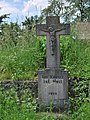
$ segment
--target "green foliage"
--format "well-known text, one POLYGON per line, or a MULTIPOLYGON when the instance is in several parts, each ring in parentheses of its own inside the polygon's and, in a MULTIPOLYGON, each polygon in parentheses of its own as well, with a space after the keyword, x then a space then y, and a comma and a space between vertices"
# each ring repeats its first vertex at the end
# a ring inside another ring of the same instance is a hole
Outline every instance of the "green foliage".
MULTIPOLYGON (((45 69, 46 59, 46 38, 44 37, 36 37, 35 29, 33 27, 31 31, 25 28, 23 28, 21 29, 19 25, 16 23, 11 23, 10 25, 8 24, 3 24, 2 27, 3 29, 0 36, 0 78, 1 80, 6 79, 20 79, 18 80, 27 79, 36 79, 37 77, 37 71, 41 68, 45 69)), ((61 66, 68 70, 69 72, 69 76, 71 77, 84 78, 89 79, 90 77, 90 42, 85 40, 78 40, 77 36, 76 38, 72 37, 75 36, 72 34, 68 37, 61 37, 60 40, 60 46, 61 58, 60 56, 61 62, 61 66)))
POLYGON ((10 25, 6 24, 3 25, 3 30, 1 35, 0 36, 0 55, 0 79, 24 79, 37 79, 34 77, 37 77, 37 72, 39 68, 44 68, 45 56, 45 50, 46 52, 45 46, 46 42, 45 38, 36 37, 35 35, 35 31, 34 28, 31 32, 27 29, 20 29, 20 27, 16 24, 11 23, 10 25))
POLYGON ((79 109, 72 114, 69 114, 68 116, 62 115, 64 114, 60 115, 56 113, 57 114, 55 114, 51 112, 50 113, 46 112, 42 113, 36 111, 37 106, 37 102, 36 101, 32 96, 30 92, 31 91, 27 89, 22 91, 23 94, 22 95, 20 99, 18 95, 17 97, 17 91, 13 88, 8 90, 2 89, 0 89, 0 120, 73 120, 71 119, 76 120, 89 120, 90 118, 90 113, 89 115, 90 109, 90 104, 89 102, 85 102, 80 108, 79 106, 79 109))
MULTIPOLYGON (((10 17, 7 17, 11 14, 3 14, 5 15, 1 15, 0 18, 0 24, 4 21, 2 20, 10 17)), ((0 9, 1 9, 1 8, 0 7, 0 9)))
POLYGON ((49 0, 49 6, 47 8, 43 9, 42 14, 42 15, 46 16, 50 15, 54 15, 58 16, 61 15, 62 9, 62 5, 63 5, 62 1, 56 0, 49 0))
MULTIPOLYGON (((6 79, 10 79, 15 80, 13 79, 22 80, 33 79, 37 79, 37 72, 40 68, 43 69, 45 68, 46 56, 46 38, 44 37, 36 37, 35 33, 35 29, 36 28, 32 27, 33 23, 33 19, 30 19, 31 23, 31 29, 27 29, 27 27, 21 29, 21 27, 16 23, 5 24, 1 25, 2 29, 0 36, 0 80, 6 79)), ((76 39, 72 33, 69 37, 61 37, 60 42, 60 46, 61 58, 60 56, 61 62, 61 67, 68 70, 69 72, 69 77, 71 77, 75 78, 74 82, 73 87, 74 96, 70 96, 70 109, 73 114, 70 115, 69 119, 73 119, 77 120, 79 119, 83 120, 84 116, 86 120, 90 119, 89 111, 90 109, 87 97, 88 88, 87 85, 90 80, 90 42, 85 40, 78 40, 77 36, 76 39), (78 78, 83 78, 82 80, 76 78, 78 78)), ((36 113, 36 106, 37 108, 36 100, 31 97, 30 91, 26 90, 23 92, 26 93, 22 95, 20 99, 18 97, 15 90, 11 88, 11 91, 4 91, 0 90, 0 114, 1 120, 30 120, 28 119, 37 120, 60 120, 67 119, 68 118, 61 117, 55 118, 54 116, 45 114, 41 115, 41 113, 36 113)), ((26 22, 26 24, 30 24, 28 23, 26 22)))
POLYGON ((90 0, 65 0, 67 1, 71 4, 67 7, 66 11, 66 15, 64 16, 68 18, 69 15, 69 18, 72 18, 72 16, 74 20, 74 16, 76 20, 77 19, 82 22, 85 21, 90 21, 90 0))
POLYGON ((84 40, 79 40, 76 38, 75 40, 72 35, 69 37, 62 37, 61 40, 61 65, 66 68, 69 72, 70 77, 77 77, 88 78, 86 79, 90 78, 90 53, 89 55, 90 51, 90 42, 87 40, 88 41, 84 40))
MULTIPOLYGON (((45 67, 46 43, 46 38, 44 37, 36 37, 35 34, 35 30, 30 31, 26 28, 20 29, 20 27, 16 24, 11 23, 10 25, 6 24, 3 25, 3 30, 1 35, 0 36, 0 78, 1 80, 6 79, 17 79, 21 80, 32 79, 36 79, 37 77, 37 72, 40 68, 44 68, 45 67)), ((90 43, 89 41, 85 41, 77 40, 79 39, 72 37, 75 35, 72 35, 68 37, 61 37, 60 43, 61 53, 61 66, 68 70, 69 72, 69 77, 84 78, 89 80, 87 81, 83 81, 77 82, 75 79, 74 85, 74 89, 75 95, 70 97, 70 107, 73 113, 71 117, 72 118, 77 110, 81 107, 81 105, 87 101, 86 91, 84 90, 87 90, 87 83, 89 81, 90 77, 90 43)), ((27 120, 30 118, 34 119, 49 120, 53 120, 55 119, 51 116, 45 115, 41 116, 35 113, 34 108, 36 108, 36 103, 35 106, 32 106, 32 98, 28 94, 24 96, 20 99, 24 101, 21 108, 16 104, 17 98, 17 96, 13 95, 14 98, 10 97, 6 93, 0 95, 2 97, 1 101, 6 100, 7 105, 6 103, 2 103, 3 108, 5 104, 5 108, 0 109, 4 109, 2 114, 4 114, 4 119, 8 120, 9 119, 18 119, 18 115, 21 120, 27 120), (27 100, 28 96, 30 97, 30 103, 26 102, 29 100, 27 100), (29 109, 33 111, 28 111, 26 106, 30 107, 29 109), (11 116, 8 116, 9 113, 11 113, 11 116), (23 113, 25 113, 24 115, 23 117, 23 113), (12 108, 12 113, 11 111, 12 108)), ((64 118, 56 118, 56 120, 62 119, 64 118)), ((83 112, 79 113, 82 114, 82 113, 83 112)))
POLYGON ((49 15, 54 15, 59 16, 64 19, 61 20, 64 20, 66 22, 79 21, 83 21, 81 22, 86 21, 90 21, 90 0, 49 0, 49 6, 46 8, 42 10, 42 15, 45 17, 49 15))
POLYGON ((63 13, 64 3, 62 0, 49 0, 48 2, 49 4, 46 9, 45 7, 42 11, 41 16, 45 17, 48 16, 53 16, 51 15, 55 16, 54 15, 58 16, 62 16, 63 13))
POLYGON ((76 111, 84 104, 89 101, 88 96, 88 85, 89 81, 81 78, 82 79, 78 78, 80 79, 75 78, 77 79, 74 78, 72 81, 73 82, 72 86, 70 83, 69 86, 70 84, 69 89, 72 89, 70 90, 69 91, 69 96, 70 104, 69 107, 70 105, 70 110, 72 113, 76 111))
POLYGON ((90 44, 89 40, 78 40, 77 36, 75 39, 74 35, 72 35, 68 37, 61 37, 61 46, 60 44, 61 52, 61 66, 65 68, 64 69, 68 70, 69 74, 69 78, 75 78, 73 79, 72 80, 70 85, 69 83, 69 89, 73 90, 71 91, 69 91, 69 96, 70 104, 69 102, 70 107, 70 111, 72 111, 72 113, 78 110, 81 106, 82 105, 88 101, 88 84, 90 81, 90 44))
POLYGON ((10 91, 0 90, 0 119, 3 120, 28 120, 30 117, 33 118, 36 110, 36 102, 32 97, 29 90, 28 91, 24 91, 26 92, 22 95, 22 104, 20 104, 19 99, 17 96, 15 89, 12 88, 10 91))
POLYGON ((34 27, 39 20, 38 16, 36 15, 37 16, 26 17, 24 22, 22 22, 23 26, 25 26, 30 30, 34 27))
POLYGON ((70 120, 90 120, 90 103, 87 103, 87 102, 83 104, 78 110, 79 111, 73 112, 75 113, 70 115, 70 120))
POLYGON ((57 115, 53 115, 52 111, 51 113, 45 112, 47 113, 41 113, 36 111, 37 105, 36 101, 31 95, 30 90, 26 89, 28 90, 24 90, 22 91, 23 93, 21 97, 21 99, 19 99, 19 97, 17 95, 17 91, 13 88, 9 90, 6 90, 0 89, 0 120, 66 120, 62 118, 65 118, 65 116, 60 116, 62 117, 58 116, 57 118, 57 115))

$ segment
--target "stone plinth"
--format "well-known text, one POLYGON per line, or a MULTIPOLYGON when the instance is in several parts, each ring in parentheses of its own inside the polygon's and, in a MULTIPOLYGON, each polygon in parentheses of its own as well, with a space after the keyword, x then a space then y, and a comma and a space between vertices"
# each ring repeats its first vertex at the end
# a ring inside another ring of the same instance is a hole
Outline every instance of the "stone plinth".
POLYGON ((68 75, 67 71, 65 71, 58 69, 45 69, 47 70, 43 71, 42 70, 38 72, 38 91, 39 105, 41 106, 45 106, 50 107, 50 105, 51 105, 56 108, 62 109, 66 108, 68 99, 68 75))

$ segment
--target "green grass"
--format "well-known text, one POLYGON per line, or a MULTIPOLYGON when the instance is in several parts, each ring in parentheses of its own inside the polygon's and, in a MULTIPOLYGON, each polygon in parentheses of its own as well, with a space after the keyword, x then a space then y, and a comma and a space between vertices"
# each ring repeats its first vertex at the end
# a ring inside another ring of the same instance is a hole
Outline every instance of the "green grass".
POLYGON ((88 40, 79 40, 78 38, 74 39, 73 38, 72 34, 70 37, 64 38, 66 37, 61 38, 61 65, 63 66, 68 70, 70 77, 76 77, 90 79, 90 41, 88 40))
MULTIPOLYGON (((22 29, 17 25, 13 23, 11 24, 4 24, 2 33, 0 35, 0 80, 9 80, 7 79, 14 80, 26 80, 37 79, 37 74, 38 70, 43 69, 45 68, 46 48, 46 38, 44 37, 36 37, 35 29, 31 29, 33 30, 31 31, 27 29, 22 29)), ((59 116, 58 114, 50 113, 46 112, 46 113, 37 112, 36 110, 37 106, 36 99, 32 98, 30 91, 26 90, 25 89, 24 93, 20 99, 17 97, 16 90, 12 88, 9 92, 8 90, 4 91, 0 90, 0 120, 67 120, 65 119, 72 120, 90 120, 90 103, 85 102, 81 102, 86 99, 86 98, 83 93, 83 92, 78 93, 78 97, 77 97, 75 102, 79 103, 79 108, 71 114, 67 116, 59 116), (82 104, 82 106, 80 106, 80 101, 82 104)), ((85 40, 81 41, 82 40, 78 40, 78 38, 74 39, 72 34, 68 37, 61 37, 60 44, 60 49, 61 55, 60 59, 61 63, 61 67, 63 67, 69 71, 69 77, 84 78, 90 80, 90 42, 85 40)), ((78 92, 80 89, 82 92, 84 87, 86 86, 81 84, 76 87, 78 92), (79 86, 82 85, 82 87, 79 86)), ((74 107, 76 107, 77 109, 77 107, 76 103, 74 107)), ((75 98, 71 98, 74 99, 75 101, 75 98)))
POLYGON ((78 110, 79 111, 73 112, 75 113, 70 116, 70 120, 90 120, 90 102, 87 103, 87 102, 83 104, 78 110))
MULTIPOLYGON (((33 43, 33 46, 29 43, 20 46, 20 45, 15 46, 1 47, 0 52, 0 80, 10 79, 13 80, 15 79, 20 80, 37 79, 37 73, 39 69, 43 69, 45 66, 45 47, 43 46, 45 39, 43 38, 37 38, 36 37, 37 41, 33 43)), ((73 41, 73 39, 69 38, 62 38, 61 41, 61 66, 67 69, 69 72, 70 77, 75 77, 90 78, 90 42, 81 41, 77 40, 73 41)), ((36 38, 31 38, 34 39, 36 38)))
MULTIPOLYGON (((43 69, 45 68, 46 48, 46 38, 44 37, 36 37, 35 29, 31 29, 33 30, 31 31, 27 29, 23 29, 21 30, 19 26, 13 23, 9 25, 8 24, 4 24, 2 34, 0 34, 0 80, 10 79, 13 80, 13 79, 20 80, 33 79, 37 79, 37 74, 38 70, 43 69)), ((89 79, 90 77, 90 44, 89 40, 78 40, 78 38, 74 39, 73 36, 72 32, 71 31, 71 35, 67 37, 61 37, 60 40, 60 61, 61 67, 63 67, 69 71, 69 77, 79 77, 89 79)))
POLYGON ((36 79, 37 77, 37 71, 38 71, 40 67, 44 67, 44 55, 45 51, 43 46, 45 43, 45 39, 38 38, 34 35, 35 33, 35 29, 34 32, 30 32, 30 31, 26 29, 22 30, 22 33, 20 30, 17 32, 14 27, 13 30, 9 25, 5 25, 2 34, 0 36, 0 80, 10 79, 13 80, 24 80, 36 79), (17 33, 19 34, 21 35, 17 35, 17 33))
POLYGON ((23 49, 25 48, 15 47, 16 48, 11 47, 11 48, 0 51, 0 75, 1 73, 0 78, 1 80, 6 79, 30 79, 34 77, 35 73, 38 69, 38 68, 39 64, 38 66, 40 59, 39 60, 38 55, 37 51, 33 48, 29 48, 23 49))
POLYGON ((33 98, 32 97, 30 93, 30 90, 21 91, 23 92, 23 93, 21 97, 22 98, 18 98, 16 92, 14 88, 10 89, 9 91, 7 90, 5 90, 1 89, 0 92, 0 120, 59 120, 58 117, 61 118, 66 118, 63 116, 60 117, 58 114, 53 114, 52 112, 48 113, 49 112, 44 112, 42 113, 36 110, 37 106, 37 103, 35 99, 33 98))
POLYGON ((22 93, 23 93, 21 97, 19 99, 18 97, 16 93, 17 93, 15 89, 13 88, 9 90, 6 90, 0 89, 0 120, 90 120, 90 104, 89 102, 85 102, 80 108, 79 106, 79 109, 71 114, 66 115, 64 114, 50 112, 41 112, 37 111, 37 103, 36 101, 32 96, 30 92, 30 90, 26 89, 28 90, 23 90, 22 93))

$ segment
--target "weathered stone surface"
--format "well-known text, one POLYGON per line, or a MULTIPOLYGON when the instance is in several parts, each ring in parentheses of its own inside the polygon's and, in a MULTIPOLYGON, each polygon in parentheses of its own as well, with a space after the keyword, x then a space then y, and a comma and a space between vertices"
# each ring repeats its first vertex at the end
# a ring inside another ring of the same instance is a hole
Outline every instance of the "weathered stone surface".
POLYGON ((36 31, 37 35, 41 36, 46 35, 47 39, 46 58, 46 67, 45 71, 39 71, 38 76, 38 93, 39 105, 41 106, 45 106, 50 107, 51 103, 53 108, 55 107, 59 109, 64 109, 68 100, 68 74, 67 72, 60 69, 59 70, 60 64, 60 35, 66 35, 70 34, 70 24, 60 24, 59 17, 57 16, 50 16, 46 17, 46 24, 41 24, 36 26, 36 31))
POLYGON ((90 40, 90 22, 78 22, 76 25, 76 32, 80 40, 81 39, 85 39, 90 40))
POLYGON ((43 106, 50 106, 52 103, 52 105, 61 109, 63 108, 64 110, 64 106, 67 104, 65 103, 68 99, 68 76, 67 71, 65 71, 58 69, 47 69, 44 71, 39 71, 38 76, 39 77, 38 80, 39 80, 38 83, 38 92, 39 104, 43 106))
POLYGON ((46 24, 40 24, 36 26, 36 34, 40 36, 46 35, 47 37, 47 41, 46 56, 46 67, 49 68, 59 68, 60 66, 60 35, 66 35, 70 34, 70 24, 60 24, 59 17, 57 16, 50 16, 46 17, 46 24))

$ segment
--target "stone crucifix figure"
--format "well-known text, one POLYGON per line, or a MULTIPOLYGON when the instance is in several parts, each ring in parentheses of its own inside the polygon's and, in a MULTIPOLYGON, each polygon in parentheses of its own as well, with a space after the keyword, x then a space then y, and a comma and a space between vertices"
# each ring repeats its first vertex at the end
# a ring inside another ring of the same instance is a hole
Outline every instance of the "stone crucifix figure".
POLYGON ((47 38, 47 40, 46 45, 47 43, 46 52, 46 67, 49 68, 59 68, 60 66, 60 35, 66 35, 70 34, 70 25, 68 24, 60 24, 59 17, 57 16, 47 16, 46 19, 46 24, 40 24, 36 25, 36 34, 40 36, 46 36, 47 38))
POLYGON ((56 32, 58 32, 59 30, 59 32, 65 29, 66 28, 58 29, 54 30, 53 25, 52 25, 47 29, 49 30, 45 29, 43 29, 41 30, 47 33, 49 33, 50 37, 50 42, 51 50, 50 48, 51 54, 52 55, 56 54, 55 53, 56 43, 56 32))

